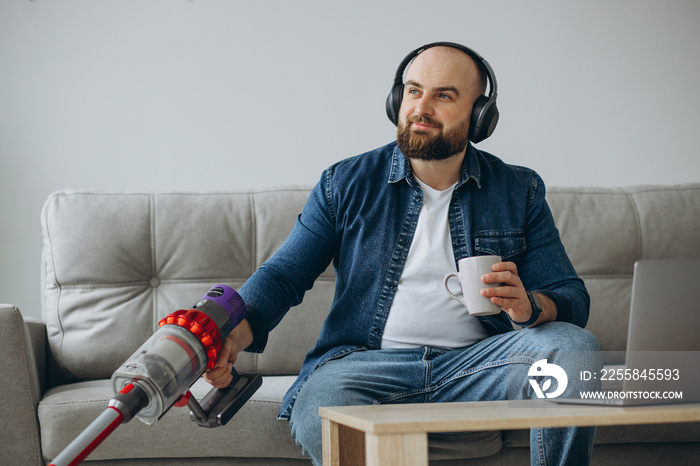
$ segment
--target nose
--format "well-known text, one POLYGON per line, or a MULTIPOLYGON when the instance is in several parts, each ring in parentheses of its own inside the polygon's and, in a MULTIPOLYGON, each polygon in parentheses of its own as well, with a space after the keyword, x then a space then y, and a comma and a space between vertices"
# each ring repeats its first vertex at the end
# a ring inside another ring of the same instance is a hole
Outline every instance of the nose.
POLYGON ((431 100, 424 95, 415 100, 414 114, 422 116, 426 116, 431 115, 435 112, 434 111, 431 100))

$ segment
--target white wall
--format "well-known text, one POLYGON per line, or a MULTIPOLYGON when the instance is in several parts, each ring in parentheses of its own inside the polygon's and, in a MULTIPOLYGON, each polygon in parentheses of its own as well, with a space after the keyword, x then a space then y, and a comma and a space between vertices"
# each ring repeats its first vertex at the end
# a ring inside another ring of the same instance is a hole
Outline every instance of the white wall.
POLYGON ((315 183, 322 169, 340 159, 371 149, 394 139, 394 128, 384 115, 384 103, 396 66, 409 50, 433 40, 452 40, 473 47, 489 60, 498 77, 501 120, 494 136, 479 146, 510 162, 536 168, 550 186, 626 186, 640 184, 670 184, 700 181, 700 161, 697 155, 700 110, 700 2, 672 0, 557 1, 553 0, 332 1, 130 0, 3 0, 0 9, 0 301, 19 305, 25 315, 39 316, 40 208, 51 191, 64 188, 91 188, 113 190, 221 190, 315 183))

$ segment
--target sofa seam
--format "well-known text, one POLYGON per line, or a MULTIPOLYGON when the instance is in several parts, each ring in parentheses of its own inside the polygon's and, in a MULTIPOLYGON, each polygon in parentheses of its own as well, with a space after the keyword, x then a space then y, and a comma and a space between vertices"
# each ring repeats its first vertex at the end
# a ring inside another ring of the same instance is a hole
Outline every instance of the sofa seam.
MULTIPOLYGON (((151 280, 157 277, 157 249, 156 226, 156 217, 155 213, 156 207, 156 198, 154 194, 149 197, 150 232, 151 238, 151 280)), ((151 286, 151 282, 149 279, 149 286, 151 287, 152 297, 152 328, 157 329, 158 313, 158 297, 157 290, 151 286)))
POLYGON ((578 273, 579 278, 586 278, 609 279, 632 279, 633 275, 632 273, 612 273, 606 274, 598 273, 600 274, 590 273, 589 274, 583 273, 578 273))
MULTIPOLYGON (((63 347, 65 339, 65 329, 64 329, 59 308, 60 304, 63 287, 57 276, 56 271, 55 256, 53 250, 53 244, 49 222, 49 207, 57 197, 62 196, 66 197, 66 192, 57 192, 52 194, 46 202, 44 210, 44 222, 49 249, 49 253, 52 264, 53 271, 52 276, 52 282, 55 284, 57 292, 56 292, 54 309, 55 313, 55 318, 59 329, 60 337, 58 348, 61 358, 56 357, 56 360, 62 360, 63 352, 63 347)), ((65 371, 67 369, 59 362, 59 366, 65 371)), ((51 340, 50 339, 47 331, 47 340, 51 340)), ((49 343, 49 349, 51 346, 49 343)), ((46 280, 44 281, 47 285, 46 280)), ((47 272, 45 268, 45 273, 47 272)))
POLYGON ((257 235, 257 216, 255 211, 256 205, 255 198, 253 194, 249 194, 250 222, 250 240, 251 260, 249 272, 252 275, 256 269, 258 251, 257 250, 256 233, 257 235))
MULTIPOLYGON (((257 233, 257 221, 255 195, 252 192, 249 196, 250 220, 250 234, 251 240, 250 249, 252 253, 251 256, 251 261, 249 273, 249 278, 255 272, 257 264, 257 258, 258 254, 256 237, 257 233)), ((252 372, 258 372, 259 358, 257 353, 253 353, 252 362, 252 372)))
MULTIPOLYGON (((61 288, 66 289, 86 289, 98 287, 112 288, 132 286, 136 286, 149 287, 151 283, 147 280, 139 280, 141 281, 125 282, 116 282, 112 283, 100 282, 89 282, 85 281, 67 285, 62 285, 61 288)), ((239 277, 214 277, 192 278, 187 279, 179 278, 165 279, 159 278, 160 282, 169 284, 178 283, 197 283, 197 282, 217 280, 221 281, 225 280, 244 281, 250 277, 237 276, 239 277)), ((334 282, 336 278, 320 276, 317 280, 318 281, 334 282)))
POLYGON ((109 397, 101 400, 70 401, 54 402, 43 403, 42 406, 48 407, 49 406, 77 405, 96 404, 102 405, 110 401, 109 397))
POLYGON ((599 187, 590 187, 586 188, 578 187, 573 187, 555 186, 548 188, 547 195, 572 194, 601 195, 634 195, 648 193, 665 192, 688 191, 700 190, 700 183, 682 183, 671 185, 643 185, 613 188, 599 187))
POLYGON ((641 259, 643 257, 644 245, 644 240, 642 232, 642 228, 640 216, 639 209, 637 202, 635 201, 633 193, 629 192, 628 191, 627 196, 628 201, 631 205, 637 229, 637 238, 638 246, 637 257, 641 259))
POLYGON ((276 187, 272 186, 264 188, 248 190, 231 190, 209 191, 205 190, 183 191, 122 191, 81 189, 73 190, 63 190, 54 192, 49 196, 59 195, 67 197, 71 196, 90 195, 97 195, 102 196, 106 195, 113 196, 141 196, 168 195, 179 196, 202 195, 220 196, 239 195, 252 195, 283 192, 302 192, 311 190, 313 185, 299 185, 297 186, 284 186, 276 187))
MULTIPOLYGON (((63 289, 70 290, 76 290, 100 288, 138 287, 149 288, 150 286, 150 282, 145 280, 144 281, 132 282, 109 283, 93 282, 84 282, 61 286, 63 289)), ((181 279, 159 279, 161 284, 195 283, 206 282, 210 284, 214 281, 223 281, 227 280, 234 281, 245 281, 250 277, 203 277, 205 278, 181 279)), ((329 277, 320 277, 316 281, 333 282, 336 279, 329 277)))

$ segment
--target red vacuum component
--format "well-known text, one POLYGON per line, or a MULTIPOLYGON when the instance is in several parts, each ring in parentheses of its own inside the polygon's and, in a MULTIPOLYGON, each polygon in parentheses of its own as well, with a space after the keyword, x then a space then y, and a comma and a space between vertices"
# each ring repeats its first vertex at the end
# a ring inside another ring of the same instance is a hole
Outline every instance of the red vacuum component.
POLYGON ((190 417, 201 427, 214 427, 226 424, 240 408, 261 385, 261 376, 241 377, 233 369, 234 383, 224 389, 212 389, 199 403, 188 390, 205 370, 214 368, 224 338, 245 318, 246 308, 242 298, 230 287, 223 285, 214 285, 193 309, 180 310, 168 315, 158 323, 160 328, 126 361, 113 373, 111 381, 115 393, 106 410, 63 450, 52 462, 50 466, 76 466, 110 434, 119 425, 137 417, 146 424, 153 424, 173 406, 189 406, 191 411, 190 417))
POLYGON ((212 370, 215 366, 216 360, 221 344, 221 333, 217 325, 211 318, 201 311, 194 309, 175 311, 159 321, 159 326, 170 324, 176 325, 185 328, 195 335, 202 344, 205 349, 208 358, 207 369, 212 370))

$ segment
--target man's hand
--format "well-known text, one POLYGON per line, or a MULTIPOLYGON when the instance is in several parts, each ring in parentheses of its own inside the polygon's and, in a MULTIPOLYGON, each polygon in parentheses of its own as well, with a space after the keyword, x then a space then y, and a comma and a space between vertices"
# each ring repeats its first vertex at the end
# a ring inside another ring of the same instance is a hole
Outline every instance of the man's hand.
MULTIPOLYGON (((481 292, 482 296, 489 297, 493 303, 498 305, 507 312, 512 320, 518 322, 526 322, 532 315, 532 309, 524 287, 517 273, 517 266, 512 262, 500 262, 492 266, 493 273, 489 273, 482 276, 482 282, 487 284, 494 283, 502 284, 502 286, 490 288, 483 288, 481 292)), ((538 294, 543 310, 540 316, 533 326, 556 320, 556 305, 548 298, 542 294, 538 294)))
POLYGON ((238 353, 248 347, 253 341, 253 334, 250 325, 245 318, 226 338, 223 342, 214 368, 205 372, 202 376, 206 381, 216 388, 226 388, 232 381, 231 369, 237 358, 238 353))

